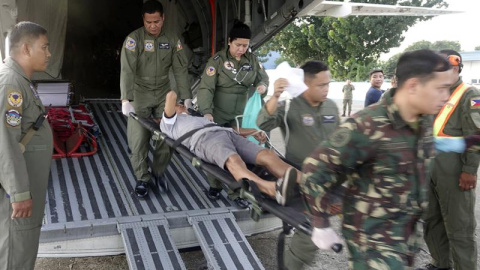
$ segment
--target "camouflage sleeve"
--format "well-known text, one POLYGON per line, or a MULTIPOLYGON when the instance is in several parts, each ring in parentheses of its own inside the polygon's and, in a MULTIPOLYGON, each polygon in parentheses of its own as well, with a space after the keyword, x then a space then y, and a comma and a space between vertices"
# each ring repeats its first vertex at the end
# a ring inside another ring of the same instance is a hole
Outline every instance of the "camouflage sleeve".
POLYGON ((136 71, 137 60, 139 48, 137 46, 138 40, 136 36, 132 33, 126 38, 123 44, 120 61, 121 65, 120 79, 121 99, 133 100, 133 96, 134 82, 136 71))
MULTIPOLYGON (((463 101, 461 109, 462 109, 462 132, 464 136, 474 134, 480 130, 480 106, 476 106, 480 103, 480 91, 473 87, 468 89, 465 95, 465 99, 463 101)), ((480 153, 477 151, 473 151, 469 150, 462 154, 462 159, 464 163, 462 171, 476 176, 480 160, 480 153)))
POLYGON ((254 55, 253 54, 254 64, 258 69, 257 71, 255 80, 254 85, 256 87, 260 85, 264 85, 266 88, 266 90, 264 94, 262 94, 262 98, 263 98, 267 95, 269 83, 269 78, 266 72, 261 64, 258 60, 258 58, 254 55))
POLYGON ((0 104, 0 111, 6 112, 3 116, 3 123, 0 124, 0 136, 2 140, 0 143, 0 153, 2 153, 2 161, 0 164, 2 175, 0 178, 0 183, 2 187, 10 197, 10 202, 16 202, 31 199, 29 179, 27 171, 26 164, 23 154, 20 149, 19 144, 21 137, 22 103, 25 102, 23 93, 17 88, 6 86, 0 86, 1 97, 0 104))
POLYGON ((284 122, 285 108, 285 103, 283 102, 278 105, 278 106, 276 111, 271 115, 268 112, 266 108, 266 104, 264 104, 258 114, 256 121, 257 126, 262 130, 269 132, 270 131, 277 127, 281 127, 283 129, 285 126, 284 122))
POLYGON ((174 53, 172 57, 173 57, 172 61, 173 65, 173 71, 177 87, 177 93, 179 99, 187 99, 192 98, 192 95, 189 83, 188 76, 188 57, 186 51, 183 47, 182 41, 179 38, 176 43, 176 48, 174 53))
POLYGON ((216 56, 208 60, 206 65, 204 73, 202 76, 197 95, 197 100, 199 109, 201 113, 206 114, 212 114, 214 105, 213 104, 213 100, 218 77, 218 59, 215 59, 216 56))
POLYGON ((312 226, 323 228, 330 226, 328 219, 329 215, 333 214, 329 207, 332 199, 343 183, 357 167, 365 161, 370 159, 375 155, 376 143, 369 138, 373 136, 374 129, 368 128, 370 123, 355 122, 355 119, 347 119, 339 128, 308 157, 304 160, 302 181, 300 187, 307 206, 307 211, 313 215, 312 226))

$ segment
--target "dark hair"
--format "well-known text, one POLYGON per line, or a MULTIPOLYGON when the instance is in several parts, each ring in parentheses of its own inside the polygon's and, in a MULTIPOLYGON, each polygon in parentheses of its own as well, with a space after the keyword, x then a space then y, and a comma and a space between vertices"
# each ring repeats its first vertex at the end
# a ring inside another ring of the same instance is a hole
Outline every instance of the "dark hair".
POLYGON ((462 57, 460 53, 454 50, 450 49, 444 49, 439 51, 440 55, 441 54, 447 55, 445 56, 447 57, 451 55, 455 55, 459 57, 460 59, 460 63, 458 64, 459 68, 459 74, 462 71, 463 67, 463 61, 462 57))
POLYGON ((371 78, 371 77, 374 73, 381 72, 383 75, 384 73, 382 69, 374 69, 372 70, 371 70, 369 74, 369 78, 371 78))
POLYGON ((159 12, 162 17, 164 13, 163 5, 161 3, 156 0, 148 0, 143 4, 142 11, 142 15, 143 17, 145 13, 152 14, 156 12, 159 12))
POLYGON ((240 21, 236 20, 234 21, 234 25, 230 31, 228 37, 230 42, 238 38, 251 39, 251 31, 248 25, 247 25, 240 21))
POLYGON ((427 82, 435 76, 434 72, 443 72, 449 70, 451 67, 448 61, 443 57, 439 54, 427 49, 418 50, 407 52, 401 55, 398 61, 396 69, 397 85, 399 89, 408 79, 413 78, 420 78, 423 82, 427 82))
POLYGON ((323 71, 328 71, 329 69, 327 65, 320 61, 314 60, 307 62, 301 66, 301 69, 303 69, 305 77, 310 79, 314 77, 315 77, 316 74, 323 71))
POLYGON ((16 24, 9 35, 9 40, 10 46, 9 50, 11 53, 13 49, 20 46, 22 41, 31 42, 37 39, 42 35, 47 35, 47 30, 41 26, 35 23, 27 21, 23 21, 16 24))

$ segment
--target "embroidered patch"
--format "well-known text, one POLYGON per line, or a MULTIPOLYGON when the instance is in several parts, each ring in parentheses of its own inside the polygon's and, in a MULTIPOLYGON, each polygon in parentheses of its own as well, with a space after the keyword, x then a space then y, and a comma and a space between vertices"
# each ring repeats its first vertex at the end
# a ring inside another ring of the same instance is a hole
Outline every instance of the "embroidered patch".
POLYGON ((134 51, 136 46, 136 41, 133 39, 129 37, 128 37, 125 44, 125 48, 131 51, 134 51))
POLYGON ((212 76, 215 75, 216 71, 214 67, 212 66, 208 67, 207 67, 205 71, 205 72, 208 76, 212 76))
POLYGON ((480 109, 480 97, 476 97, 472 98, 470 102, 471 104, 471 108, 478 109, 480 109))
POLYGON ((228 70, 230 70, 230 71, 234 69, 234 65, 233 62, 229 61, 225 61, 224 63, 224 67, 228 70))
POLYGON ((221 55, 217 55, 212 59, 214 60, 218 60, 220 56, 221 55))
POLYGON ((10 106, 15 107, 19 107, 21 106, 23 102, 23 98, 21 94, 18 92, 10 92, 8 96, 8 102, 10 106))
POLYGON ((152 52, 154 52, 154 41, 152 40, 145 40, 145 44, 144 47, 145 51, 152 52))
POLYGON ((329 139, 330 144, 335 147, 342 147, 344 146, 350 141, 351 137, 351 131, 347 128, 343 127, 338 129, 332 133, 329 139))
POLYGON ((336 122, 336 118, 335 115, 324 115, 322 116, 323 120, 323 123, 334 123, 336 122))
POLYGON ((158 45, 158 49, 170 49, 170 44, 168 43, 159 43, 158 45))
POLYGON ((315 122, 313 116, 309 114, 306 114, 302 115, 302 123, 306 126, 313 126, 315 122))
POLYGON ((20 125, 22 116, 21 115, 17 110, 8 110, 6 114, 6 123, 10 126, 15 127, 20 125))
POLYGON ((183 46, 180 40, 178 40, 177 43, 177 51, 179 51, 183 49, 183 46))

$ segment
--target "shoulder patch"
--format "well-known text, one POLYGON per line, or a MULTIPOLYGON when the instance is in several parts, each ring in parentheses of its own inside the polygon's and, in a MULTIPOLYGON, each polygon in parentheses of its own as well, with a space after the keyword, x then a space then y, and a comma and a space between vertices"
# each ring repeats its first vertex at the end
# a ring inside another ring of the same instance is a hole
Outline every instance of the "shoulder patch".
POLYGON ((346 145, 351 139, 351 130, 347 128, 343 127, 334 131, 331 135, 329 139, 330 144, 335 147, 342 147, 346 145))
POLYGON ((470 104, 472 109, 480 109, 480 96, 477 96, 470 99, 470 104))
POLYGON ((22 116, 21 115, 17 110, 12 110, 14 109, 7 111, 5 117, 6 115, 6 124, 11 127, 16 127, 20 125, 22 116))
POLYGON ((21 106, 23 102, 23 98, 20 92, 15 91, 11 91, 8 95, 8 104, 13 107, 15 107, 17 108, 21 106))
POLYGON ((225 61, 224 64, 224 66, 227 70, 232 71, 234 68, 234 63, 231 61, 225 61))
POLYGON ((180 40, 178 40, 177 43, 177 52, 183 49, 183 46, 180 40))
POLYGON ((150 52, 154 52, 155 50, 154 41, 152 40, 145 40, 144 43, 145 43, 144 46, 144 50, 150 52))
POLYGON ((125 43, 125 48, 131 51, 135 51, 136 43, 136 41, 130 37, 127 37, 127 39, 125 43))
POLYGON ((205 71, 206 75, 211 76, 215 75, 216 71, 216 69, 212 66, 208 66, 210 67, 207 67, 205 71))
POLYGON ((220 55, 216 54, 218 55, 214 56, 213 60, 218 60, 220 57, 220 55))

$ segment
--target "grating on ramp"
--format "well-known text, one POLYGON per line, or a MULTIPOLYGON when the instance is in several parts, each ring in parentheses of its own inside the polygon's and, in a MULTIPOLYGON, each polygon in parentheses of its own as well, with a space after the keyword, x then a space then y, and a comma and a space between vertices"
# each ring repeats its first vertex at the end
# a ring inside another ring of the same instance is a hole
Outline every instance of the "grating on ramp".
POLYGON ((264 268, 235 221, 233 214, 228 213, 224 214, 219 214, 204 216, 198 216, 190 217, 189 220, 193 227, 200 245, 209 265, 210 269, 234 270, 235 269, 264 269, 264 268))
POLYGON ((122 236, 130 269, 134 270, 153 269, 159 270, 164 269, 186 269, 184 264, 169 232, 168 222, 165 220, 149 221, 119 224, 119 230, 122 236))

